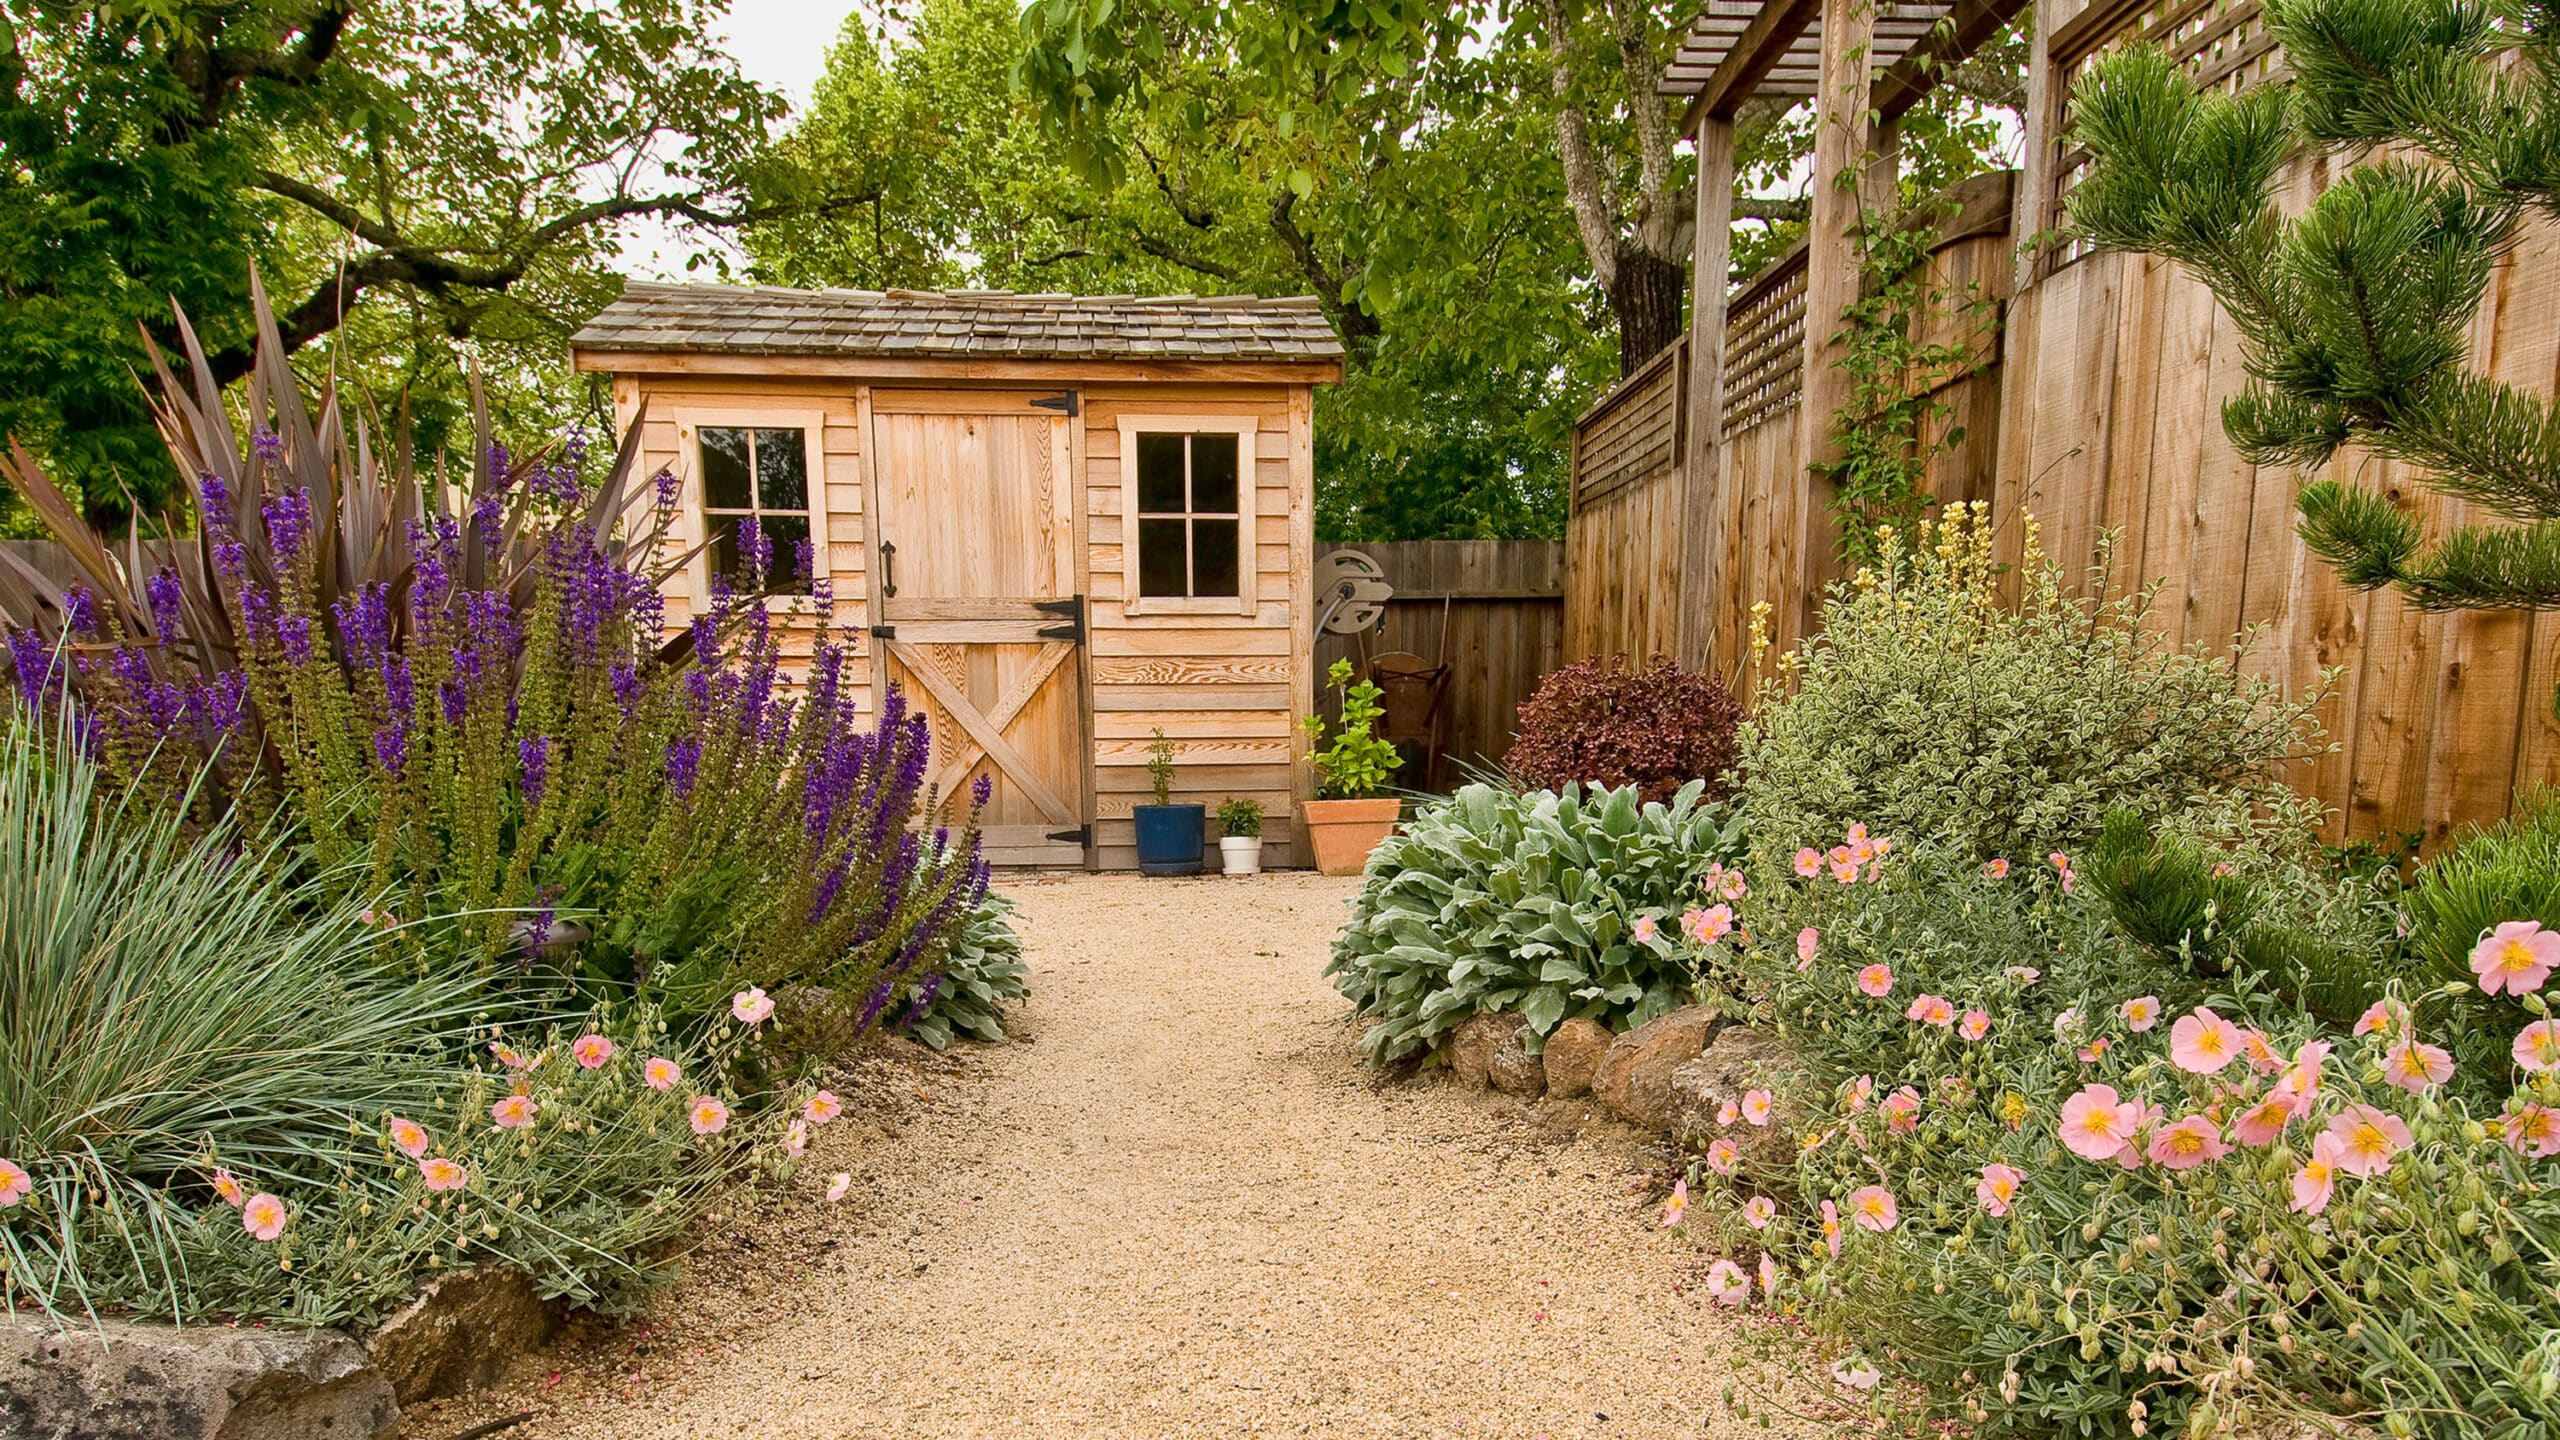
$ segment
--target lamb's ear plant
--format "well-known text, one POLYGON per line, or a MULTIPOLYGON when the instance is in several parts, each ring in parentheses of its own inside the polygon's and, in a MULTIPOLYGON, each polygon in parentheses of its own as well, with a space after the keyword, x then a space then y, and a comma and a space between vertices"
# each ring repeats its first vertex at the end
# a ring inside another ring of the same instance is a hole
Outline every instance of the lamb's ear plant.
POLYGON ((1159 807, 1171 805, 1175 747, 1161 727, 1155 727, 1148 750, 1147 770, 1152 784, 1153 804, 1159 807))

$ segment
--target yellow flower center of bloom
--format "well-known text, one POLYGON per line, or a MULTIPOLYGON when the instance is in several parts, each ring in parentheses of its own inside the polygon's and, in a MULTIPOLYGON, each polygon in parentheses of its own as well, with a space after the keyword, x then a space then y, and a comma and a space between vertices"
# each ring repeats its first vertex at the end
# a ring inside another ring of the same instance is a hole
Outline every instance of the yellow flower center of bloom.
POLYGON ((2388 1152, 2389 1138, 2376 1126, 2369 1122, 2361 1122, 2353 1129, 2352 1144, 2359 1154, 2379 1156, 2388 1152))
POLYGON ((2331 1174, 2331 1167, 2328 1163, 2314 1159, 2305 1164, 2303 1174, 2316 1183, 2328 1181, 2331 1174))
POLYGON ((1992 1193, 1999 1199, 2006 1200, 2011 1197, 2015 1187, 2013 1182, 2005 1178, 1995 1178, 1991 1185, 1992 1193))
POLYGON ((2518 1116, 2516 1120, 2521 1136, 2526 1139, 2538 1141, 2552 1135, 2554 1128, 2554 1120, 2550 1112, 2532 1111, 2518 1116))
POLYGON ((2500 970, 2510 973, 2521 973, 2535 968, 2538 962, 2533 950, 2519 941, 2509 941, 2497 952, 2500 970))
POLYGON ((2199 1034, 2196 1047, 2205 1054, 2218 1056, 2224 1054, 2228 1048, 2227 1042, 2223 1034, 2219 1030, 2208 1027, 2199 1034))
POLYGON ((2196 1154, 2203 1149, 2201 1137, 2193 1131, 2180 1131, 2171 1136, 2171 1149, 2180 1156, 2196 1154))
POLYGON ((2116 1132, 2116 1116, 2108 1108, 2094 1108, 2085 1114, 2080 1126, 2085 1133, 2093 1137, 2112 1138, 2116 1132))
POLYGON ((2403 1050, 2399 1057, 2399 1068, 2404 1075, 2414 1078, 2424 1075, 2426 1070, 2425 1062, 2415 1050, 2403 1050))

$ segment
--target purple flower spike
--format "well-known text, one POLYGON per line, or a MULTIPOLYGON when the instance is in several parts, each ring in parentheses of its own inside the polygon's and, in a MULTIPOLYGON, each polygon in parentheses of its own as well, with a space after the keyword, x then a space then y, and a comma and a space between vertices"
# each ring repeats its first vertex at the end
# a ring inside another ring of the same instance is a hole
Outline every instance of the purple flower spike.
POLYGON ((311 535, 314 527, 312 499, 307 488, 280 493, 261 508, 271 548, 280 559, 288 559, 298 554, 311 535))
POLYGON ((974 806, 983 807, 989 802, 992 794, 993 780, 992 774, 981 774, 973 780, 971 787, 971 795, 974 806))
POLYGON ((235 518, 232 499, 226 482, 219 476, 209 472, 199 472, 198 491, 201 510, 209 531, 217 535, 227 534, 233 527, 235 518))
POLYGON ((373 738, 376 757, 386 771, 396 777, 403 773, 408 755, 408 734, 404 723, 397 722, 377 732, 373 738))
POLYGON ((49 691, 53 674, 53 651, 33 630, 17 629, 9 633, 7 644, 20 695, 30 710, 41 708, 49 691))
POLYGON ((540 804, 547 780, 548 744, 547 737, 535 735, 523 738, 519 743, 519 753, 522 766, 522 785, 526 803, 530 806, 540 804))
POLYGON ((174 642, 183 625, 183 591, 181 579, 174 569, 163 566, 146 580, 146 595, 157 637, 165 644, 174 642))
POLYGON ((680 483, 675 473, 670 469, 662 469, 653 477, 656 505, 662 511, 672 512, 678 503, 680 492, 680 483))
POLYGON ((702 750, 701 741, 691 737, 680 737, 669 742, 666 757, 666 770, 672 788, 680 799, 689 797, 697 776, 702 750))
POLYGON ((94 636, 101 634, 101 630, 96 602, 93 593, 84 585, 75 584, 65 592, 64 603, 68 628, 75 634, 94 636))
POLYGON ((251 441, 252 452, 256 458, 271 465, 280 464, 284 458, 285 450, 283 437, 278 433, 260 424, 253 429, 251 441))
POLYGON ((245 544, 235 539, 227 539, 217 543, 214 548, 214 559, 217 571, 223 579, 236 587, 245 580, 247 565, 247 552, 245 544))
POLYGON ((276 634, 283 657, 289 665, 299 667, 309 662, 313 656, 312 635, 312 623, 306 616, 287 614, 276 619, 276 634))

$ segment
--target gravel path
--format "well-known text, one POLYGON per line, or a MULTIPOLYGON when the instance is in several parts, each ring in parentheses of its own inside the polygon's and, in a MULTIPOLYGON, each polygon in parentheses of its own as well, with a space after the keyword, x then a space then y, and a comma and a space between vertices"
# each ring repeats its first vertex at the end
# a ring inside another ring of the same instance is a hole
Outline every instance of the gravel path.
POLYGON ((846 1075, 859 1113, 823 1132, 794 1188, 732 1217, 643 1321, 579 1336, 540 1357, 546 1369, 497 1394, 412 1411, 404 1433, 430 1440, 521 1409, 539 1413, 509 1436, 708 1437, 1690 1436, 1771 1432, 1731 1417, 1717 1399, 1727 1385, 1762 1393, 1754 1356, 1778 1341, 1707 1305, 1696 1284, 1703 1259, 1651 1223, 1663 1167, 1633 1132, 1556 1101, 1527 1106, 1431 1080, 1377 1078, 1351 1048, 1359 1029, 1318 973, 1354 882, 1291 873, 1243 883, 1079 876, 1015 882, 1035 988, 1012 1043, 922 1061, 885 1046, 846 1075), (851 1169, 861 1183, 839 1207, 815 1200, 825 1173, 851 1169))

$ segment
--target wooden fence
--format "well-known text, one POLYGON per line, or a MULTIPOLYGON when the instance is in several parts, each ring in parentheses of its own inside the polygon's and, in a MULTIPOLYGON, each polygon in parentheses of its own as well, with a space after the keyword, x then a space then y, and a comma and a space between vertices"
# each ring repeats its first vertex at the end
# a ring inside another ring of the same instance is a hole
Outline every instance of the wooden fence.
MULTIPOLYGON (((1976 224, 1939 247, 1948 278, 2008 290, 1980 363, 1945 396, 1969 432, 1931 477, 1939 498, 1989 500, 2015 557, 2022 512, 2039 518, 2043 547, 2088 588, 2158 587, 2153 623, 2171 640, 2223 648, 2253 634, 2241 663, 2302 698, 2338 674, 2318 713, 2332 748, 2301 768, 2296 783, 2332 807, 2331 839, 2443 838, 2458 826, 2502 816, 2520 791, 2560 783, 2560 614, 2416 612, 2394 594, 2347 591, 2295 535, 2294 497, 2308 476, 2243 462, 2221 430, 2220 406, 2246 382, 2237 329, 2206 288, 2158 258, 2047 247, 2013 262, 2015 236, 2049 236, 2087 159, 2067 138, 2067 81, 2090 56, 2134 37, 2162 44, 2202 84, 2230 90, 2282 78, 2282 58, 2260 25, 2258 0, 2059 0, 2037 10, 2027 160, 2007 223, 1976 224)), ((1569 531, 1568 659, 1681 637, 1683 658, 1727 670, 1739 663, 1754 601, 1770 601, 1782 646, 1811 631, 1833 541, 1820 482, 1803 464, 1822 418, 1787 410, 1813 342, 1801 336, 1791 386, 1786 344, 1755 341, 1769 311, 1767 275, 1729 300, 1722 438, 1711 488, 1694 493, 1674 460, 1610 487, 1585 479, 1625 471, 1603 421, 1634 405, 1662 405, 1642 373, 1602 400, 1577 426, 1575 508, 1569 531), (1712 514, 1711 543, 1681 564, 1681 519, 1712 514), (1657 498, 1643 516, 1613 515, 1640 482, 1657 498), (1706 621, 1685 629, 1671 617, 1685 606, 1702 607, 1706 621)), ((2548 396, 2560 380, 2560 224, 2535 220, 2479 310, 2469 335, 2473 369, 2548 396)), ((2378 488, 2412 510, 2432 533, 2471 517, 2403 467, 2351 450, 2325 475, 2378 488)), ((2336 159, 2297 153, 2280 173, 2280 205, 2297 214, 2335 177, 2336 159)))
MULTIPOLYGON (((1462 780, 1461 764, 1491 766, 1509 749, 1518 705, 1530 696, 1543 676, 1563 662, 1563 545, 1553 540, 1392 542, 1331 548, 1356 548, 1378 561, 1396 592, 1378 628, 1356 636, 1320 635, 1315 656, 1320 675, 1338 657, 1360 661, 1397 650, 1454 667, 1444 704, 1448 717, 1443 787, 1462 780)), ((1331 697, 1319 696, 1319 706, 1332 717, 1331 697)))

